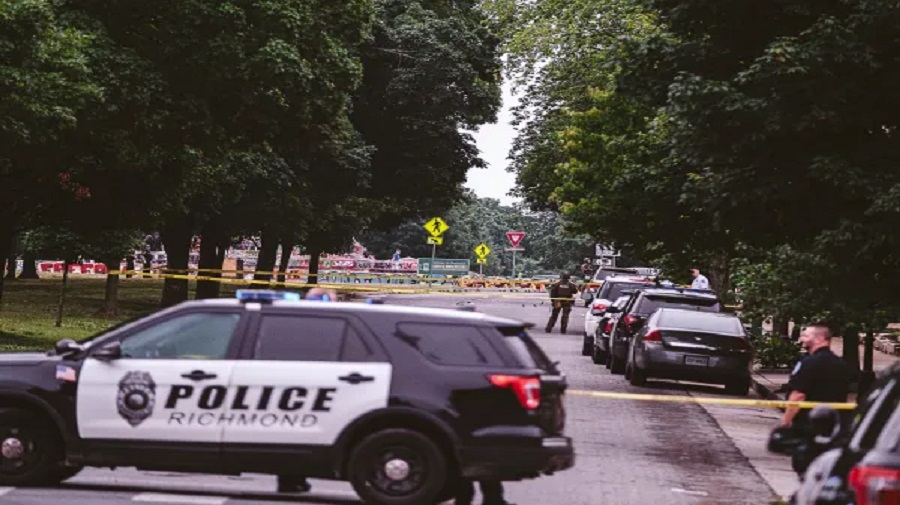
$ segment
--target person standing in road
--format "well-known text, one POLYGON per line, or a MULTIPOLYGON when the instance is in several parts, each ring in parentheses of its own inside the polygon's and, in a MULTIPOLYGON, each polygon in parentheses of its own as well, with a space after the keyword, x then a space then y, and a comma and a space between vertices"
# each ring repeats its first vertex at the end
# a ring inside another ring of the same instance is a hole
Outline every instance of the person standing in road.
POLYGON ((693 280, 691 287, 693 289, 710 289, 708 280, 706 276, 702 275, 698 268, 692 268, 691 273, 693 280))
MULTIPOLYGON (((844 360, 832 352, 830 348, 832 333, 827 325, 817 323, 807 326, 801 334, 799 340, 802 346, 808 351, 808 355, 798 362, 791 373, 787 388, 789 392, 788 402, 846 402, 849 394, 852 377, 851 370, 844 360)), ((810 410, 791 407, 786 409, 780 426, 792 429, 806 437, 812 437, 809 415, 810 410)), ((806 451, 796 451, 792 458, 792 468, 801 473, 818 453, 806 451)), ((848 420, 844 417, 842 423, 848 420)))
POLYGON ((589 257, 584 258, 584 263, 580 267, 583 277, 586 282, 591 282, 595 269, 589 257))
MULTIPOLYGON (((482 505, 516 505, 505 500, 503 486, 501 481, 480 481, 479 484, 483 498, 482 505)), ((455 496, 454 505, 472 505, 474 498, 474 481, 466 479, 461 482, 456 498, 455 496)))
POLYGON ((566 332, 570 313, 574 304, 574 297, 577 292, 577 288, 570 280, 570 276, 567 272, 560 275, 560 281, 552 285, 550 291, 550 296, 552 303, 552 312, 545 329, 546 333, 550 333, 555 325, 561 311, 562 311, 562 317, 560 325, 561 333, 565 334, 566 332))

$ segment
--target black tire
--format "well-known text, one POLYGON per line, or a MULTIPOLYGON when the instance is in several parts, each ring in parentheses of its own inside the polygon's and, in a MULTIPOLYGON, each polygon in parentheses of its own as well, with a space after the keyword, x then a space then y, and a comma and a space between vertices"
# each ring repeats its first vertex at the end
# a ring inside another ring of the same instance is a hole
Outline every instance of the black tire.
POLYGON ((83 467, 79 466, 59 466, 55 471, 55 477, 53 478, 58 478, 58 481, 61 482, 65 481, 75 476, 83 470, 83 467))
POLYGON ((403 429, 387 429, 375 433, 362 440, 353 450, 349 458, 348 471, 348 479, 356 492, 366 504, 379 505, 414 505, 435 503, 450 490, 447 485, 449 464, 446 457, 435 443, 419 432, 403 429), (385 463, 393 459, 404 461, 409 467, 409 473, 405 479, 391 480, 384 472, 385 463))
POLYGON ((636 364, 633 363, 629 365, 630 373, 628 378, 631 385, 640 387, 646 385, 647 379, 647 375, 645 371, 639 368, 636 364))
POLYGON ((583 338, 583 342, 582 353, 583 356, 590 356, 591 354, 591 347, 593 347, 592 343, 590 342, 589 338, 586 334, 583 338))
POLYGON ((12 440, 21 445, 23 452, 22 456, 17 458, 0 458, 0 485, 26 487, 55 485, 65 478, 60 472, 63 455, 62 445, 55 427, 47 420, 28 410, 15 408, 0 409, 0 444, 12 440))
POLYGON ((605 352, 595 345, 592 345, 591 350, 591 358, 593 363, 598 365, 603 364, 606 362, 607 357, 605 352))
POLYGON ((624 361, 619 359, 612 353, 610 353, 610 357, 609 364, 610 369, 613 374, 619 374, 619 375, 623 374, 625 369, 625 365, 624 361))
POLYGON ((749 379, 740 379, 736 381, 732 382, 725 385, 725 392, 728 394, 738 396, 747 396, 751 388, 751 383, 749 379))

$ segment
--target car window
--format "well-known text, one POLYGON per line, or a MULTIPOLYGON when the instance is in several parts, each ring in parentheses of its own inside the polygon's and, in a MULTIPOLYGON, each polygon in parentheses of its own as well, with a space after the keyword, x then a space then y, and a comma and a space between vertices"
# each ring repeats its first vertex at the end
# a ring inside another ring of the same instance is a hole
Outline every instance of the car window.
POLYGON ((900 388, 896 379, 892 378, 882 385, 876 386, 862 403, 858 414, 853 424, 851 446, 856 450, 866 451, 872 448, 882 431, 885 424, 897 407, 900 396, 900 388))
POLYGON ((502 364, 502 360, 476 326, 461 324, 437 323, 399 323, 396 335, 400 340, 416 350, 432 362, 443 365, 456 366, 481 366, 502 364))
POLYGON ((624 291, 633 290, 639 288, 647 288, 647 283, 638 283, 616 282, 614 283, 609 283, 604 285, 599 295, 600 299, 615 300, 621 296, 624 291))
POLYGON ((659 313, 658 324, 666 328, 681 329, 703 332, 711 332, 735 335, 742 335, 744 334, 742 325, 737 317, 727 317, 712 315, 705 313, 692 312, 675 310, 664 310, 659 313))
POLYGON ((660 308, 673 308, 693 310, 707 312, 721 312, 721 306, 717 300, 712 298, 703 298, 664 296, 645 296, 637 305, 634 311, 641 314, 649 314, 660 308))
POLYGON ((506 343, 518 360, 521 366, 527 368, 538 368, 552 373, 556 373, 555 366, 546 354, 527 332, 523 327, 499 327, 498 329, 503 336, 506 343))
POLYGON ((345 333, 349 325, 345 320, 340 318, 267 314, 262 317, 253 356, 257 360, 294 361, 338 361, 339 359, 345 333))
POLYGON ((224 359, 227 355, 230 343, 241 316, 240 313, 192 313, 174 317, 138 331, 125 337, 121 343, 123 359, 224 359))
POLYGON ((877 439, 875 443, 875 447, 882 450, 893 452, 900 450, 900 409, 897 408, 897 397, 895 396, 893 403, 890 407, 892 411, 892 415, 878 435, 877 439))

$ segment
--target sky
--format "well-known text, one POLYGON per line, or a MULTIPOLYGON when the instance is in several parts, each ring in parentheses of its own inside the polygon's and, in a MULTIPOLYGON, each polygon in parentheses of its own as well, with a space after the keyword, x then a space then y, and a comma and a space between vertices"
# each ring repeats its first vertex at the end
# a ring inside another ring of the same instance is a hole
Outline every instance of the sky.
POLYGON ((472 189, 478 196, 498 199, 504 205, 510 205, 519 200, 508 195, 515 183, 515 174, 506 171, 509 164, 507 157, 517 131, 510 123, 512 119, 511 109, 517 104, 517 97, 513 95, 510 82, 506 81, 502 88, 503 106, 498 115, 498 123, 483 125, 478 131, 473 134, 482 157, 489 166, 485 168, 473 168, 469 170, 465 186, 472 189))

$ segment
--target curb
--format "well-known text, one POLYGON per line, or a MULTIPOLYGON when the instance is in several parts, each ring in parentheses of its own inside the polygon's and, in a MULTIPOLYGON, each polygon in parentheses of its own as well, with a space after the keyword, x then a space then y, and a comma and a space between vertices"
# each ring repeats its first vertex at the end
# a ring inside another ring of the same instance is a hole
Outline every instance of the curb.
MULTIPOLYGON (((760 397, 767 400, 783 401, 787 398, 779 395, 778 395, 770 385, 764 383, 754 376, 751 376, 751 383, 753 388, 760 397)), ((778 407, 777 410, 784 412, 785 408, 778 407)))

